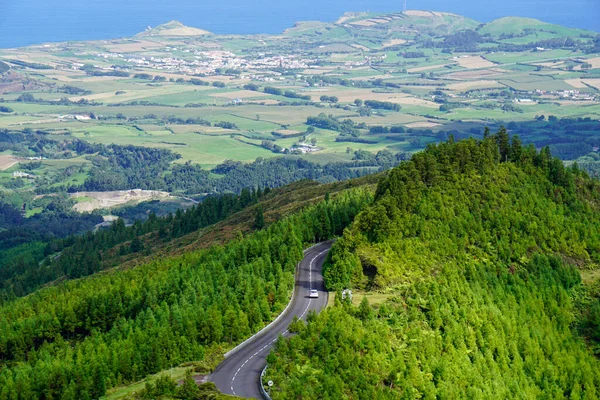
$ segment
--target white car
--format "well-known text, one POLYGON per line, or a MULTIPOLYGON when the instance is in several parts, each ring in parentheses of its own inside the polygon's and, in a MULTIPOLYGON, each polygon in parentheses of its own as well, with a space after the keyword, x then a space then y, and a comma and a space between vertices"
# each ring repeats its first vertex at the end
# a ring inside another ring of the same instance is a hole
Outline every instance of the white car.
POLYGON ((309 297, 312 298, 318 298, 319 296, 319 294, 317 290, 312 289, 311 291, 310 289, 309 297))

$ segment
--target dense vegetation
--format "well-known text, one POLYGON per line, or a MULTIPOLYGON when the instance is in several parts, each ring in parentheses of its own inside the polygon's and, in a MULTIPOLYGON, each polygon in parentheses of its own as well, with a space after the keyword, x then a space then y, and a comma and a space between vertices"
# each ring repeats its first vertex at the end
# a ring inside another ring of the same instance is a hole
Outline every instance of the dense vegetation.
POLYGON ((72 205, 66 197, 58 195, 48 201, 36 201, 36 205, 40 205, 43 211, 29 218, 25 218, 20 209, 10 204, 0 201, 0 251, 12 248, 19 245, 39 240, 49 240, 53 238, 60 238, 84 232, 92 229, 97 224, 103 221, 101 216, 93 214, 83 214, 77 213, 70 209, 72 205))
MULTIPOLYGON (((30 267, 41 260, 37 257, 29 258, 26 249, 18 258, 19 252, 13 251, 5 257, 3 251, 34 242, 44 242, 86 232, 102 221, 100 214, 80 214, 72 210, 74 200, 68 197, 68 192, 126 190, 137 188, 168 191, 177 195, 194 195, 201 199, 214 194, 243 194, 245 188, 274 188, 305 179, 315 180, 324 183, 350 179, 391 167, 404 158, 403 154, 394 155, 388 151, 381 151, 376 155, 363 152, 352 161, 344 163, 330 163, 323 165, 297 158, 258 159, 252 163, 226 161, 212 170, 207 170, 197 165, 172 163, 181 156, 168 150, 131 146, 91 144, 83 140, 66 136, 57 137, 46 132, 26 129, 18 132, 0 130, 0 151, 11 151, 15 156, 34 157, 39 160, 20 164, 20 168, 33 175, 32 179, 4 178, 0 183, 7 190, 0 192, 0 256, 6 262, 0 272, 0 291, 9 290, 19 296, 40 284, 61 276, 71 268, 43 269, 44 273, 34 272, 30 267), (90 163, 40 171, 45 159, 69 159, 75 156, 85 157, 90 163), (34 210, 36 214, 25 219, 25 213, 34 210), (73 180, 73 176, 83 176, 80 181, 73 180), (18 275, 17 281, 7 282, 18 275), (35 195, 53 194, 43 197, 35 195)), ((88 263, 89 271, 98 270, 97 262, 88 263)), ((204 223, 191 225, 195 228, 215 220, 208 217, 204 223)), ((225 207, 226 212, 234 212, 236 207, 225 207)), ((148 233, 141 228, 139 234, 148 233)), ((130 240, 134 236, 124 235, 130 240)), ((210 199, 208 208, 213 207, 210 199)))
POLYGON ((539 153, 531 146, 524 148, 516 135, 510 141, 505 129, 480 141, 474 139, 433 145, 393 170, 379 183, 374 204, 362 211, 334 246, 324 277, 329 288, 387 289, 387 300, 373 308, 366 298, 355 308, 337 294, 336 306, 311 319, 292 340, 280 340, 269 358, 268 378, 277 383, 272 398, 334 399, 345 398, 597 398, 600 394, 600 365, 576 331, 577 326, 591 340, 597 340, 599 299, 589 300, 590 311, 575 309, 581 290, 581 277, 575 265, 597 268, 600 261, 600 182, 591 180, 575 166, 567 168, 545 148, 539 153), (575 323, 582 312, 586 317, 582 323, 575 323))
POLYGON ((507 128, 512 132, 519 135, 525 143, 533 143, 539 148, 549 146, 552 154, 564 160, 573 160, 593 152, 594 148, 600 147, 600 138, 598 134, 600 131, 600 121, 589 118, 564 118, 560 119, 552 115, 547 116, 539 115, 534 122, 511 122, 507 124, 507 128))
POLYGON ((309 207, 264 229, 225 245, 172 258, 161 259, 130 270, 114 271, 40 290, 27 297, 7 303, 0 308, 0 396, 4 399, 59 398, 66 399, 88 399, 101 397, 109 387, 132 381, 185 361, 203 361, 208 353, 237 342, 259 329, 285 306, 293 284, 295 265, 301 258, 304 244, 325 239, 339 233, 372 197, 369 191, 357 189, 341 193, 331 199, 309 207))
POLYGON ((92 191, 96 190, 100 191, 139 188, 144 189, 159 190, 164 188, 163 173, 170 168, 171 162, 181 157, 168 150, 147 148, 136 146, 127 146, 109 145, 101 149, 97 156, 91 158, 94 165, 87 180, 83 186, 84 190, 92 191))
MULTIPOLYGON (((10 150, 17 156, 33 156, 51 159, 65 159, 75 156, 85 156, 92 165, 83 184, 66 184, 58 180, 47 181, 36 180, 36 193, 41 194, 58 192, 130 190, 135 188, 167 191, 174 194, 199 195, 222 193, 240 193, 245 188, 278 187, 303 179, 310 179, 322 182, 330 182, 359 177, 382 169, 391 167, 405 156, 401 153, 395 155, 388 151, 382 151, 368 159, 359 159, 349 162, 333 162, 321 164, 298 158, 288 158, 258 159, 251 163, 246 164, 229 160, 211 170, 205 169, 196 164, 172 164, 182 156, 169 150, 127 145, 129 146, 92 144, 76 138, 57 140, 45 132, 28 130, 21 132, 10 132, 6 130, 0 130, 0 151, 10 150)), ((189 123, 200 123, 195 118, 189 123)))
MULTIPOLYGON (((373 172, 373 167, 377 170, 395 165, 394 156, 388 151, 391 157, 374 157, 368 161, 359 161, 343 163, 328 163, 323 165, 301 159, 280 158, 268 159, 259 158, 254 162, 246 164, 229 160, 210 171, 189 163, 182 165, 171 165, 160 158, 145 157, 147 149, 135 148, 135 159, 140 160, 135 169, 128 169, 129 162, 119 156, 114 158, 115 162, 99 159, 84 186, 84 190, 96 190, 101 191, 129 189, 133 187, 168 191, 175 194, 240 193, 244 187, 278 187, 298 180, 311 179, 323 182, 338 181, 357 177, 373 172), (391 162, 381 163, 377 161, 389 158, 391 162)), ((159 151, 155 150, 154 153, 165 152, 173 154, 164 150, 159 151)), ((79 189, 71 188, 72 192, 79 189)))
MULTIPOLYGON (((126 227, 123 220, 119 219, 108 229, 76 236, 52 240, 52 235, 44 244, 43 238, 36 237, 37 243, 20 246, 10 251, 0 252, 0 260, 3 261, 0 270, 0 303, 27 294, 44 284, 60 279, 72 279, 89 275, 115 265, 123 255, 150 251, 149 245, 144 243, 150 242, 153 247, 220 221, 250 205, 254 204, 263 196, 263 191, 243 189, 240 195, 229 194, 206 197, 203 202, 184 211, 178 209, 176 213, 159 218, 152 212, 145 221, 137 220, 132 226, 126 227), (39 251, 39 246, 43 246, 43 251, 39 251)), ((268 187, 264 193, 269 193, 268 187)))

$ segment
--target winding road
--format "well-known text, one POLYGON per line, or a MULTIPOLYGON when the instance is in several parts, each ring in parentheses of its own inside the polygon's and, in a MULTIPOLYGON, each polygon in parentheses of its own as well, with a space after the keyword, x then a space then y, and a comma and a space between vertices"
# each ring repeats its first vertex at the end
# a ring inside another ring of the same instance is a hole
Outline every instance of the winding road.
POLYGON ((316 245, 305 251, 303 260, 299 263, 296 275, 296 282, 294 294, 290 305, 276 321, 226 355, 226 359, 217 367, 210 377, 221 392, 247 398, 262 398, 259 379, 261 373, 266 364, 266 358, 272 346, 279 336, 288 334, 287 328, 295 315, 304 320, 309 310, 319 311, 327 305, 328 295, 324 287, 322 272, 323 263, 333 242, 329 241, 316 245), (319 298, 309 298, 309 292, 312 288, 319 291, 319 298))

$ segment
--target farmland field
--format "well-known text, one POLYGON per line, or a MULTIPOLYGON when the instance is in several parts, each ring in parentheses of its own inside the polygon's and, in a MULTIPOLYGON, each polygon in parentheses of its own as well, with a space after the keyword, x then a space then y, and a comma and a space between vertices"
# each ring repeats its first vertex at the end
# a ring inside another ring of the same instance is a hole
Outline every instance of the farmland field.
MULTIPOLYGON (((0 51, 0 58, 11 67, 0 82, 0 105, 9 112, 0 112, 0 129, 23 134, 36 133, 63 144, 78 140, 91 144, 129 146, 168 150, 176 155, 171 165, 196 164, 209 170, 229 159, 246 163, 281 156, 319 162, 349 162, 357 150, 401 152, 413 152, 450 134, 461 136, 480 135, 485 125, 534 124, 541 117, 597 120, 600 113, 600 55, 594 46, 596 33, 552 25, 529 19, 507 18, 484 24, 456 15, 424 11, 409 11, 404 14, 361 13, 348 15, 333 23, 303 22, 277 36, 206 35, 203 31, 172 22, 135 38, 78 43, 61 43, 0 51), (466 45, 452 44, 456 33, 473 30, 486 40, 466 45), (537 47, 536 42, 558 39, 573 38, 573 46, 537 47), (330 126, 321 125, 314 118, 326 118, 330 126), (343 124, 351 124, 353 129, 341 128, 343 124)), ((98 160, 92 155, 61 153, 59 159, 46 159, 33 175, 44 177, 51 187, 66 187, 84 183, 98 160)), ((6 170, 40 149, 0 153, 0 168, 6 170)), ((559 140, 549 129, 536 128, 525 139, 541 145, 559 140)), ((581 152, 600 146, 600 141, 590 130, 585 143, 577 140, 581 152)), ((31 181, 13 183, 29 189, 36 184, 31 181)), ((8 171, 2 179, 9 181, 8 171)))

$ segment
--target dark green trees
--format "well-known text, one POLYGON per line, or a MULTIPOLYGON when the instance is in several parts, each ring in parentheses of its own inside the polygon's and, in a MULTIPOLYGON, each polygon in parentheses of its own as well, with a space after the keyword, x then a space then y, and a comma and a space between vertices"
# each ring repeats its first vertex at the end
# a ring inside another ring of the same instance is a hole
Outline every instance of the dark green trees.
POLYGON ((259 230, 263 228, 265 225, 264 215, 263 210, 261 206, 260 206, 256 208, 255 214, 254 227, 259 230))
MULTIPOLYGON (((346 225, 337 226, 335 234, 340 232, 372 197, 370 190, 356 189, 338 194, 327 202, 308 207, 261 230, 227 244, 170 258, 162 258, 132 269, 118 269, 39 290, 27 297, 6 302, 0 309, 0 398, 11 398, 15 392, 28 399, 43 398, 63 398, 88 399, 101 397, 106 390, 117 385, 138 380, 148 375, 187 361, 201 361, 211 357, 222 345, 239 342, 261 328, 284 308, 293 286, 295 265, 301 259, 304 246, 327 232, 334 234, 333 228, 321 226, 320 215, 337 215, 346 225)), ((111 231, 113 235, 126 234, 129 229, 117 222, 111 231)), ((184 221, 185 213, 170 219, 184 221)))
POLYGON ((599 314, 598 289, 582 290, 579 267, 597 268, 600 258, 600 183, 589 179, 577 168, 567 168, 545 148, 538 153, 531 146, 524 148, 517 137, 509 138, 503 129, 495 135, 487 134, 484 140, 451 141, 431 146, 391 171, 378 185, 375 202, 359 213, 354 222, 334 244, 325 272, 327 287, 334 289, 377 290, 387 299, 371 306, 365 297, 356 307, 336 299, 335 306, 316 316, 296 337, 279 342, 270 357, 266 378, 277 382, 274 399, 367 398, 389 399, 408 398, 597 398, 600 393, 600 362, 588 349, 575 328, 579 328, 594 347, 599 314))

